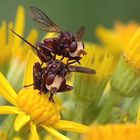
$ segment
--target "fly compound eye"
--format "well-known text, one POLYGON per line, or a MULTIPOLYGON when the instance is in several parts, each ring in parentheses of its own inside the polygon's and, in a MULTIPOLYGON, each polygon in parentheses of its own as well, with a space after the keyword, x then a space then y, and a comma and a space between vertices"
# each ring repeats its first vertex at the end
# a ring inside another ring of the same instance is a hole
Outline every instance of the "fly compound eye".
MULTIPOLYGON (((81 42, 76 42, 76 49, 74 52, 69 51, 71 52, 69 53, 71 57, 81 57, 79 56, 83 53, 80 52, 82 52, 84 48, 83 47, 83 43, 81 42)), ((73 45, 73 51, 75 47, 74 48, 75 45, 73 45)), ((74 42, 75 42, 75 41, 74 40, 74 42)))
POLYGON ((77 42, 75 41, 73 41, 70 46, 70 52, 72 53, 76 51, 77 49, 77 42))
POLYGON ((51 85, 53 83, 55 76, 54 74, 49 74, 51 75, 48 75, 46 79, 46 83, 47 85, 51 85))

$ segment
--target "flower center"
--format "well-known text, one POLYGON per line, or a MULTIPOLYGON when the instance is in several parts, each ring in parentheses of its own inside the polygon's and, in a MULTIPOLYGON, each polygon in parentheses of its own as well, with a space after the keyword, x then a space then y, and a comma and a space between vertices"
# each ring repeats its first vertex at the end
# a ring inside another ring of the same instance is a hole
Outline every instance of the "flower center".
POLYGON ((32 121, 33 121, 37 124, 52 125, 59 121, 60 119, 60 114, 59 112, 56 104, 50 101, 49 102, 48 95, 43 93, 41 94, 40 95, 38 90, 34 90, 29 88, 26 89, 23 89, 19 91, 17 101, 19 109, 20 108, 29 115, 30 115, 32 121))

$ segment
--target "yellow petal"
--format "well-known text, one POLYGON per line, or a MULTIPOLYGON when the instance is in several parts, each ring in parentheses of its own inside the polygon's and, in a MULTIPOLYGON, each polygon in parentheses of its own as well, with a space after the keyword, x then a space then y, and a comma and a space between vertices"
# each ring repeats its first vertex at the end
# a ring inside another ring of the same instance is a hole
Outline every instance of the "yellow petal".
MULTIPOLYGON (((10 31, 12 30, 8 30, 8 37, 9 35, 8 40, 8 46, 7 44, 8 48, 9 49, 11 50, 11 48, 13 45, 14 34, 10 31)), ((12 23, 14 22, 10 22, 8 26, 10 29, 13 29, 14 24, 12 23)))
POLYGON ((38 135, 35 123, 31 122, 30 125, 30 129, 31 133, 30 140, 40 140, 39 135, 38 135))
MULTIPOLYGON (((38 32, 34 29, 32 29, 28 35, 26 39, 26 40, 32 44, 36 43, 38 36, 38 32)), ((25 47, 25 50, 31 48, 31 46, 30 46, 25 42, 23 46, 24 49, 25 47)))
POLYGON ((18 114, 19 112, 18 108, 17 107, 7 106, 0 106, 0 114, 18 114))
POLYGON ((0 51, 0 64, 2 65, 10 59, 10 52, 9 45, 8 47, 6 41, 7 43, 7 25, 6 21, 3 21, 0 26, 0 41, 1 39, 0 43, 0 47, 2 51, 0 51))
POLYGON ((44 140, 54 140, 53 136, 49 135, 51 134, 46 134, 46 137, 45 135, 44 140))
POLYGON ((63 135, 51 127, 50 127, 43 125, 41 126, 47 131, 58 140, 71 140, 71 139, 63 135))
POLYGON ((54 32, 49 32, 51 33, 47 33, 44 37, 43 39, 49 38, 53 38, 58 36, 58 34, 54 32))
POLYGON ((36 55, 31 51, 29 53, 28 61, 26 67, 25 74, 24 75, 24 79, 23 86, 26 85, 34 84, 33 83, 33 67, 34 63, 35 63, 39 61, 36 55))
POLYGON ((81 133, 85 133, 87 131, 88 127, 84 125, 70 121, 60 120, 60 121, 53 125, 53 127, 59 129, 67 131, 76 132, 81 133))
POLYGON ((19 114, 16 118, 14 126, 15 130, 18 131, 25 125, 30 121, 30 116, 23 113, 21 114, 19 114))
MULTIPOLYGON (((21 54, 22 57, 20 57, 21 61, 25 63, 26 62, 27 62, 28 53, 26 52, 29 52, 30 48, 31 50, 31 46, 29 46, 25 41, 22 47, 21 54)), ((38 36, 38 32, 34 29, 32 29, 28 35, 26 40, 29 42, 34 45, 36 43, 38 36)))
POLYGON ((13 140, 24 140, 21 138, 16 136, 16 137, 13 138, 13 140))
POLYGON ((139 123, 140 125, 140 108, 139 108, 137 116, 137 123, 139 123))
POLYGON ((135 45, 139 42, 140 34, 140 28, 138 28, 133 36, 130 41, 128 48, 129 49, 133 48, 135 46, 137 46, 135 45))
POLYGON ((129 123, 125 123, 127 124, 112 124, 100 125, 96 125, 94 124, 91 126, 90 127, 85 135, 84 135, 82 140, 140 140, 140 125, 129 123))
MULTIPOLYGON (((3 21, 2 24, 0 38, 1 36, 1 42, 0 42, 2 46, 1 47, 5 47, 6 42, 7 30, 6 32, 7 28, 7 24, 6 21, 3 21)), ((4 49, 5 48, 3 48, 3 49, 4 49)))
MULTIPOLYGON (((23 34, 25 23, 25 12, 23 6, 19 6, 18 9, 16 17, 15 25, 15 29, 14 29, 16 33, 17 33, 22 36, 23 36, 23 34)), ((16 36, 14 38, 14 48, 15 50, 18 46, 19 48, 19 46, 22 41, 21 39, 16 36)))
POLYGON ((17 106, 16 99, 17 99, 17 95, 15 91, 13 89, 7 80, 2 74, 1 72, 0 75, 0 96, 4 97, 4 98, 12 104, 16 106, 17 106))

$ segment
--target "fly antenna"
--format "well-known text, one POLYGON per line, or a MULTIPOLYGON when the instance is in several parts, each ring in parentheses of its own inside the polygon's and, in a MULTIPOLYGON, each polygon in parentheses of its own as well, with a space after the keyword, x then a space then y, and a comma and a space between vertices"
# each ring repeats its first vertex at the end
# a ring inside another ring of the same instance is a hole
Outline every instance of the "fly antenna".
POLYGON ((9 28, 13 33, 25 42, 30 46, 36 50, 37 51, 39 51, 35 46, 22 37, 13 30, 9 28))

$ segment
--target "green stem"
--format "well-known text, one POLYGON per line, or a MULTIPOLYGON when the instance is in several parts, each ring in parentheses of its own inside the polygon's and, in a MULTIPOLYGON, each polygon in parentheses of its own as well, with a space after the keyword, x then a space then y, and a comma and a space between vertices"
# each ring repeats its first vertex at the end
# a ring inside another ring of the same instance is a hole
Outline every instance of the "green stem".
MULTIPOLYGON (((78 101, 76 100, 75 110, 73 116, 73 121, 75 122, 82 123, 83 119, 83 113, 85 109, 84 110, 85 106, 85 103, 82 101, 78 101)), ((75 133, 70 133, 66 134, 73 140, 76 140, 80 139, 79 136, 80 138, 79 134, 75 133)))
POLYGON ((85 106, 85 103, 80 101, 77 101, 75 109, 75 114, 73 120, 77 122, 82 123, 82 120, 83 112, 85 109, 84 110, 85 106))

